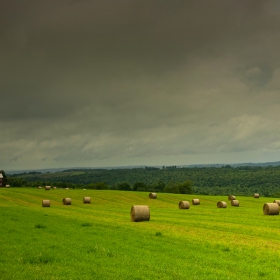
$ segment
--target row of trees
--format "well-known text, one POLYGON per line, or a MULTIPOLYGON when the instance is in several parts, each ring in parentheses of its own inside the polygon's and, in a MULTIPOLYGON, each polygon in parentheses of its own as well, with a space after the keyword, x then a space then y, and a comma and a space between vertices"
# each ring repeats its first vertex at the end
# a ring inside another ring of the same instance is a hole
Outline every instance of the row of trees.
POLYGON ((19 177, 9 178, 9 182, 11 186, 24 187, 34 187, 50 185, 55 186, 61 188, 83 188, 99 190, 111 189, 112 190, 137 191, 160 192, 175 193, 190 194, 193 192, 192 187, 192 181, 186 181, 181 183, 179 182, 170 182, 167 184, 161 181, 149 185, 143 182, 136 182, 132 185, 127 182, 122 182, 115 185, 109 185, 104 182, 95 182, 87 184, 79 184, 64 182, 54 182, 44 181, 28 182, 24 179, 19 177))
POLYGON ((22 186, 41 185, 45 184, 78 188, 112 189, 146 191, 184 193, 188 193, 192 192, 196 194, 221 195, 235 194, 238 195, 252 195, 252 193, 257 192, 264 196, 279 196, 280 192, 280 166, 253 167, 249 166, 233 167, 227 165, 222 167, 211 167, 177 168, 176 166, 160 168, 152 168, 148 167, 144 168, 122 169, 88 169, 66 170, 62 172, 43 173, 33 172, 11 175, 8 176, 9 184, 13 186, 22 186))

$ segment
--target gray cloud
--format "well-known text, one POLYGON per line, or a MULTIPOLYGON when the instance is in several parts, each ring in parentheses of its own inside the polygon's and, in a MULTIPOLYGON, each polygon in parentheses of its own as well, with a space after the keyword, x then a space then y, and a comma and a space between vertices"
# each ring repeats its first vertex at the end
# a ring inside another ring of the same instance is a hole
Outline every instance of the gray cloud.
POLYGON ((276 1, 224 1, 220 0, 206 1, 109 1, 10 1, 3 1, 0 16, 1 45, 0 50, 0 89, 1 95, 0 128, 1 134, 0 163, 3 168, 14 169, 22 168, 74 166, 105 166, 134 164, 159 165, 222 162, 233 162, 278 160, 280 146, 278 129, 279 109, 280 67, 279 46, 280 4, 276 1))

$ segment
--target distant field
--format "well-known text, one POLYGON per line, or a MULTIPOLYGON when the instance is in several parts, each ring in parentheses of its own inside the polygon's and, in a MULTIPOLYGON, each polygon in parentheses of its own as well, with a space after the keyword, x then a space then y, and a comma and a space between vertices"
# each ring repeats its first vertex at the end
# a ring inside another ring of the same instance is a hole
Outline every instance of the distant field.
POLYGON ((0 279, 96 279, 100 280, 121 279, 263 279, 279 279, 280 271, 279 257, 280 239, 280 216, 265 216, 262 209, 264 203, 271 202, 276 198, 235 197, 240 201, 240 207, 232 207, 226 196, 210 196, 158 193, 157 199, 148 199, 148 192, 136 192, 104 190, 71 190, 59 189, 47 191, 43 189, 23 188, 0 188, 0 279), (150 221, 134 223, 130 219, 130 211, 131 205, 149 205, 151 216, 150 221), (200 198, 201 205, 191 205, 190 209, 182 210, 178 208, 179 201, 184 200, 191 202, 193 198, 200 198), (228 205, 225 209, 217 208, 216 203, 221 200, 226 201, 228 205), (63 205, 61 200, 66 197, 72 198, 72 205, 63 205), (50 199, 51 207, 41 207, 42 199, 50 199), (83 196, 91 196, 91 204, 83 204, 83 196))

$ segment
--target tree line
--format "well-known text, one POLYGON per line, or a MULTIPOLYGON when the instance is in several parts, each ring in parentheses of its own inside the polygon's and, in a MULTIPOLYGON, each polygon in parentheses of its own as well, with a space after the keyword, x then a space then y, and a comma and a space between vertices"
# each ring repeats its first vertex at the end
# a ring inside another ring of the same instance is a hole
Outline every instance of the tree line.
POLYGON ((249 166, 231 167, 229 164, 221 167, 205 167, 179 168, 175 166, 160 168, 152 167, 124 169, 69 169, 62 172, 45 173, 33 172, 9 175, 8 179, 10 186, 30 186, 34 187, 45 184, 60 187, 87 188, 92 189, 106 189, 136 191, 146 191, 201 194, 210 195, 226 195, 230 194, 241 195, 251 195, 256 192, 263 196, 280 196, 280 166, 249 166))

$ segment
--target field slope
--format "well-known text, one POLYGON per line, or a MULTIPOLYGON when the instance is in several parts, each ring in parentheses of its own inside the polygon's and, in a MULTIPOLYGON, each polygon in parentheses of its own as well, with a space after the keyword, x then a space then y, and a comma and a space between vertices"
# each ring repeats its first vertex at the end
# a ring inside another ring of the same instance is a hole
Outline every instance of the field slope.
POLYGON ((272 202, 275 198, 237 197, 241 207, 232 207, 225 196, 200 196, 158 193, 157 199, 149 199, 147 192, 135 192, 59 189, 47 191, 43 189, 21 188, 0 188, 0 195, 0 279, 96 279, 100 280, 121 279, 260 279, 279 279, 280 271, 279 257, 280 239, 280 216, 267 216, 262 213, 263 203, 272 202), (150 222, 130 222, 130 211, 131 205, 149 205, 151 216, 150 222), (180 200, 187 200, 191 202, 193 198, 200 198, 201 205, 191 205, 189 210, 182 210, 177 207, 180 200), (216 203, 221 200, 226 201, 228 205, 225 209, 217 208, 216 203), (42 207, 41 203, 43 199, 50 199, 52 207, 42 207), (63 205, 61 200, 66 197, 72 198, 72 205, 63 205), (91 204, 83 204, 83 196, 91 196, 91 204))

